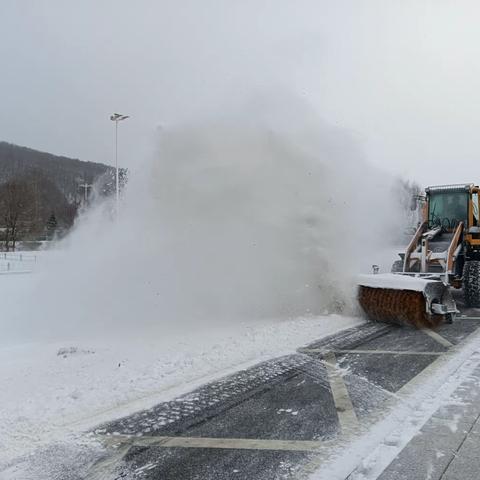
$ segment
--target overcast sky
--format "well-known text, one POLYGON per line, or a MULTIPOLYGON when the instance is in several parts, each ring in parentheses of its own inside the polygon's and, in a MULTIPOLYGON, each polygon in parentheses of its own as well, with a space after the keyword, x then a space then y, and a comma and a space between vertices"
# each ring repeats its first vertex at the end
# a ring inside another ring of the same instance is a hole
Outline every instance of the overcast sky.
POLYGON ((480 180, 479 156, 480 136, 480 2, 476 0, 174 0, 81 0, 50 0, 44 1, 0 0, 0 95, 0 139, 42 150, 93 161, 113 163, 113 128, 108 116, 115 111, 133 116, 121 125, 121 160, 130 167, 152 147, 157 126, 201 117, 208 112, 230 108, 228 104, 254 91, 282 88, 306 99, 325 120, 353 131, 369 159, 392 172, 416 179, 425 184, 480 180))

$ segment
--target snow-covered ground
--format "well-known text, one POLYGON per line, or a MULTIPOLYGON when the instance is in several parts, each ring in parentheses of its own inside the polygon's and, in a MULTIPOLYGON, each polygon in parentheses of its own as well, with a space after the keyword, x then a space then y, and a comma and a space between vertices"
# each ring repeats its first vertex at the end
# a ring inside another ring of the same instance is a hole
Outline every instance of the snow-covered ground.
MULTIPOLYGON (((0 424, 0 468, 15 459, 51 442, 60 442, 68 436, 92 427, 106 420, 116 418, 174 397, 201 384, 263 360, 291 352, 303 344, 361 322, 359 318, 332 315, 300 318, 281 321, 277 319, 265 320, 259 323, 243 322, 208 330, 192 330, 181 335, 172 333, 156 336, 128 338, 119 336, 78 341, 24 343, 0 347, 0 424)), ((35 273, 28 275, 5 275, 0 278, 0 288, 4 294, 21 298, 21 293, 34 278, 35 273)))

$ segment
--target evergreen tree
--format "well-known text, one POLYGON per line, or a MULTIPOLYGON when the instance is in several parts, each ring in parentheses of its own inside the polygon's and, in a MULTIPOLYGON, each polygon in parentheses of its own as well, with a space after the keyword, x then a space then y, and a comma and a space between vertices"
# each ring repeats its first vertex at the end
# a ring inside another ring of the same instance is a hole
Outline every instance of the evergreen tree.
POLYGON ((51 240, 54 236, 56 232, 58 225, 56 217, 53 211, 49 218, 46 225, 47 237, 48 240, 51 240))

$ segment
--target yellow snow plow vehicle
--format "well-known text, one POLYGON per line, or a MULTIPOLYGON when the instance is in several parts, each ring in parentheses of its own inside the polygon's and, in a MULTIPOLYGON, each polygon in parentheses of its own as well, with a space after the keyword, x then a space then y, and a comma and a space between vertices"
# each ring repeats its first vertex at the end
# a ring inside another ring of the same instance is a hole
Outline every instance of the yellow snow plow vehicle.
POLYGON ((394 262, 391 274, 366 275, 360 276, 358 296, 359 303, 365 312, 372 320, 403 324, 410 324, 420 328, 433 328, 443 321, 452 322, 457 312, 456 305, 451 292, 451 288, 463 288, 465 302, 468 307, 480 307, 480 256, 479 187, 472 184, 458 184, 452 185, 434 186, 427 188, 423 198, 422 219, 419 226, 405 251, 400 254, 401 259, 394 262))

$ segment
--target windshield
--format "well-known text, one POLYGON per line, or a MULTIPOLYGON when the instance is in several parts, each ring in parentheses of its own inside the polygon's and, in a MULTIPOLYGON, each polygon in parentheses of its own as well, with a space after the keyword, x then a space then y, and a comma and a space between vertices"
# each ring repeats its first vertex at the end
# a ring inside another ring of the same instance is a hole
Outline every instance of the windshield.
POLYGON ((466 222, 468 217, 468 192, 443 192, 441 193, 435 193, 430 195, 429 208, 429 215, 428 219, 429 223, 429 227, 442 226, 448 229, 454 228, 460 221, 466 222))

